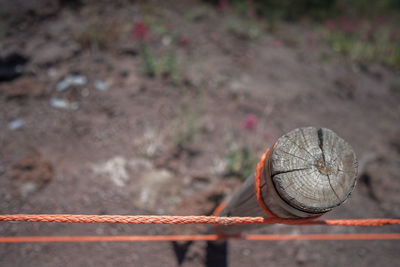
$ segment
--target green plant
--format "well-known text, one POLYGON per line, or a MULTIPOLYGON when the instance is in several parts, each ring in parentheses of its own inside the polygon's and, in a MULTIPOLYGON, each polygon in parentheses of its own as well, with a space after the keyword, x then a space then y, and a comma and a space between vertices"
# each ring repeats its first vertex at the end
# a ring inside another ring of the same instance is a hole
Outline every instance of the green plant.
POLYGON ((250 152, 250 150, 245 146, 239 147, 235 144, 231 144, 228 152, 226 156, 227 170, 228 175, 234 175, 239 177, 240 179, 244 180, 250 175, 254 172, 258 158, 250 152))
POLYGON ((371 21, 366 20, 357 23, 347 17, 343 17, 339 20, 335 21, 328 21, 326 24, 326 29, 323 30, 323 35, 332 49, 334 51, 341 54, 352 61, 366 67, 372 63, 381 63, 395 69, 400 69, 400 40, 397 38, 395 29, 389 24, 383 24, 376 19, 371 21))
POLYGON ((179 125, 175 134, 175 136, 174 141, 176 146, 179 150, 183 150, 188 149, 189 146, 198 132, 199 130, 199 125, 198 127, 197 121, 193 115, 188 117, 187 117, 180 120, 179 125))
POLYGON ((260 24, 253 20, 243 16, 233 15, 229 15, 231 16, 228 16, 224 24, 226 30, 231 33, 241 38, 250 39, 256 39, 260 37, 262 33, 262 28, 260 24))
POLYGON ((156 56, 151 52, 146 43, 142 42, 140 45, 140 55, 142 59, 143 66, 145 74, 150 77, 154 77, 168 79, 172 84, 177 85, 181 82, 181 76, 177 66, 177 63, 175 54, 173 51, 169 51, 165 57, 156 58, 156 56))
POLYGON ((392 92, 399 93, 400 93, 400 79, 395 79, 395 80, 391 82, 390 88, 392 92))
POLYGON ((144 24, 148 27, 150 32, 153 34, 160 36, 162 36, 168 34, 168 30, 165 25, 165 23, 161 18, 153 16, 146 15, 143 20, 144 24))
POLYGON ((179 84, 181 80, 181 76, 180 73, 177 68, 176 56, 174 52, 173 51, 169 51, 164 61, 164 65, 163 74, 168 76, 173 84, 179 84))
POLYGON ((116 26, 112 24, 107 24, 96 19, 90 22, 85 26, 81 26, 78 30, 77 28, 73 34, 73 38, 83 47, 90 48, 96 47, 94 48, 104 49, 108 48, 111 44, 113 42, 118 38, 119 33, 116 26))
POLYGON ((139 52, 143 62, 143 66, 145 74, 150 77, 152 77, 156 76, 157 72, 157 64, 155 60, 154 56, 149 50, 146 43, 145 42, 141 42, 140 45, 139 52))
POLYGON ((188 10, 185 14, 185 17, 189 20, 194 21, 198 21, 212 17, 214 15, 214 11, 210 6, 206 5, 201 5, 188 10))

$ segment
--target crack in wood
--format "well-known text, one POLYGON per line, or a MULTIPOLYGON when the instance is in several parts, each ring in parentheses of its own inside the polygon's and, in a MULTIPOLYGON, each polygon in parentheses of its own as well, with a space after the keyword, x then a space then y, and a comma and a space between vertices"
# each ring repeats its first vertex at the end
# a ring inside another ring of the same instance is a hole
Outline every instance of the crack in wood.
POLYGON ((315 158, 313 154, 304 148, 302 147, 287 136, 286 137, 291 143, 295 145, 300 149, 304 151, 308 154, 313 158, 316 160, 318 159, 316 158, 315 158))
POLYGON ((302 168, 289 170, 285 171, 279 171, 274 173, 273 177, 276 175, 289 173, 299 171, 308 170, 311 168, 307 167, 306 168, 302 168))
POLYGON ((286 154, 302 160, 305 162, 309 162, 307 160, 300 157, 294 154, 292 154, 282 149, 280 149, 280 151, 286 154))
MULTIPOLYGON (((323 141, 324 143, 323 136, 323 131, 321 127, 318 131, 318 136, 319 146, 321 150, 322 154, 323 164, 325 169, 328 169, 327 164, 325 157, 325 152, 323 146, 324 146, 323 141)), ((329 170, 328 170, 325 175, 327 176, 328 182, 330 187, 337 199, 341 202, 341 200, 336 192, 333 187, 331 183, 331 180, 329 176, 329 170)))

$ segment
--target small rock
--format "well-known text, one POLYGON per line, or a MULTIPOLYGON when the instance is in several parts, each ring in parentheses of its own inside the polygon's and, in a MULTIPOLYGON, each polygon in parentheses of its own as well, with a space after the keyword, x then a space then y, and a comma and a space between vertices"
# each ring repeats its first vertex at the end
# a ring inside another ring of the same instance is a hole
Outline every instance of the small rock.
POLYGON ((210 168, 210 173, 216 176, 220 176, 224 174, 227 168, 227 161, 224 159, 214 159, 213 165, 210 168))
POLYGON ((141 173, 137 180, 135 184, 130 185, 129 190, 133 197, 136 205, 141 208, 146 209, 150 209, 154 210, 157 208, 161 208, 160 199, 168 206, 172 206, 178 202, 179 198, 179 194, 181 185, 174 175, 165 169, 148 169, 141 173))
POLYGON ((244 86, 241 82, 235 81, 234 81, 230 84, 229 89, 229 91, 233 93, 237 93, 237 92, 242 90, 244 86))
POLYGON ((9 130, 14 131, 20 129, 24 124, 24 120, 22 119, 18 119, 14 120, 8 123, 8 128, 9 130))
POLYGON ((48 77, 53 78, 57 76, 57 71, 58 73, 57 69, 53 68, 49 68, 47 72, 48 76, 48 77))
POLYGON ((172 42, 172 38, 169 36, 164 36, 162 39, 162 44, 165 46, 169 46, 172 42))
POLYGON ((81 75, 70 74, 65 77, 64 78, 64 79, 57 83, 56 88, 56 90, 60 92, 65 90, 72 86, 82 86, 86 84, 87 83, 87 79, 85 76, 81 75))
POLYGON ((95 80, 94 83, 95 90, 96 89, 100 91, 104 91, 108 90, 109 86, 108 83, 102 80, 95 80))
POLYGON ((23 199, 24 198, 25 198, 32 194, 38 190, 38 186, 35 183, 31 182, 25 182, 27 183, 23 183, 19 188, 19 192, 23 199))
POLYGON ((251 250, 246 248, 242 250, 242 255, 247 256, 249 256, 251 254, 251 250))
POLYGON ((125 158, 120 156, 116 156, 103 163, 97 165, 93 165, 92 170, 96 173, 104 174, 108 175, 113 183, 118 186, 121 187, 125 186, 128 181, 130 177, 127 171, 127 166, 128 162, 125 158))
POLYGON ((54 97, 50 99, 50 105, 54 108, 61 109, 65 109, 76 110, 80 107, 79 106, 78 102, 70 102, 67 100, 60 98, 59 98, 54 97))

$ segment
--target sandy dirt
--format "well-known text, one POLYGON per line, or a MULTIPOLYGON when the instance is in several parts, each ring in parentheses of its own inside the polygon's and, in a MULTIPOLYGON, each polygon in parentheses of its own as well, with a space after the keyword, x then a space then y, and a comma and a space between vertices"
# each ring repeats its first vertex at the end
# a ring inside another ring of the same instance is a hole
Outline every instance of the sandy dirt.
MULTIPOLYGON (((321 40, 310 46, 304 36, 309 33, 318 36, 316 30, 299 25, 282 25, 283 30, 296 35, 299 46, 287 45, 274 35, 267 32, 254 41, 230 34, 223 27, 224 17, 215 12, 208 18, 196 21, 188 20, 185 11, 200 3, 187 1, 174 1, 170 4, 151 0, 147 5, 125 1, 77 6, 59 4, 41 6, 43 1, 33 1, 34 11, 15 7, 15 27, 0 42, 0 57, 16 52, 29 58, 20 77, 0 83, 0 213, 145 214, 209 214, 218 203, 239 185, 239 179, 226 174, 224 162, 231 137, 239 145, 246 145, 252 153, 258 156, 280 136, 297 127, 310 126, 330 128, 352 145, 360 162, 358 183, 351 199, 322 218, 400 218, 400 158, 400 93, 389 86, 397 77, 394 72, 378 65, 363 70, 332 53, 330 61, 321 61, 318 55, 322 51, 329 51, 321 40), (183 45, 163 41, 163 35, 150 34, 149 46, 160 55, 174 48, 182 75, 182 83, 175 85, 167 78, 148 78, 143 74, 137 43, 130 34, 134 20, 143 17, 144 11, 176 36, 184 37, 188 43, 183 45), (86 27, 94 13, 117 30, 110 32, 104 48, 85 46, 76 39, 76 34, 86 27), (76 85, 58 92, 56 86, 67 74, 81 74, 88 80, 81 86, 76 85), (176 148, 178 132, 192 122, 196 122, 196 132, 183 149, 176 148), (256 130, 242 129, 241 122, 249 113, 258 117, 256 130), (67 99, 71 105, 63 109, 55 108, 50 103, 52 98, 67 99), (107 81, 109 88, 103 91, 94 88, 95 80, 107 81), (9 123, 23 118, 23 125, 12 130, 9 123)), ((179 266, 256 266, 394 266, 400 264, 400 243, 396 241, 316 241, 270 242, 231 241, 219 244, 202 242, 178 244, 165 242, 131 243, 0 244, 0 266, 179 266)), ((25 223, 0 223, 0 236, 49 235, 144 235, 203 232, 205 227, 179 228, 159 225, 84 225, 25 223)), ((251 232, 279 234, 314 233, 364 233, 399 232, 399 227, 366 228, 313 226, 287 226, 275 225, 251 232)), ((16 1, 13 5, 23 5, 23 1, 16 1)))

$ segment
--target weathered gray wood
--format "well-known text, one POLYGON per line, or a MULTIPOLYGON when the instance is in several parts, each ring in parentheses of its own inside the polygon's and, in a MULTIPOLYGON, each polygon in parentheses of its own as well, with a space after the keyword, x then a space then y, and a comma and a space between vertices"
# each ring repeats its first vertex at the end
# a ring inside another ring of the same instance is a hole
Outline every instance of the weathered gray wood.
MULTIPOLYGON (((270 155, 269 165, 264 166, 261 176, 261 190, 263 199, 270 211, 280 218, 305 218, 324 213, 341 204, 349 197, 356 183, 357 167, 357 162, 355 154, 349 145, 332 131, 324 128, 318 129, 311 127, 296 129, 278 139, 278 144, 270 155)), ((254 192, 254 176, 250 176, 244 183, 238 191, 233 194, 225 208, 221 211, 220 216, 266 216, 257 203, 254 192)), ((222 232, 227 235, 237 234, 241 232, 256 227, 252 225, 241 225, 239 226, 223 226, 219 227, 222 232)))

